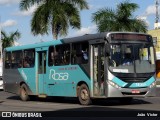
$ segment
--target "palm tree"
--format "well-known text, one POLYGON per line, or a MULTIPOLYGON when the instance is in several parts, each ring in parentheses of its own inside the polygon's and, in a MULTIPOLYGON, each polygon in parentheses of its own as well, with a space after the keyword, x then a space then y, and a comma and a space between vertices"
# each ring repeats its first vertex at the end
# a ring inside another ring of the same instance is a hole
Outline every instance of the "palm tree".
POLYGON ((97 12, 93 13, 92 20, 94 22, 97 24, 98 30, 99 32, 110 31, 123 31, 140 32, 146 32, 147 30, 147 26, 145 22, 139 19, 137 19, 133 17, 133 12, 140 7, 136 4, 134 3, 130 3, 127 1, 125 1, 117 5, 117 9, 115 10, 108 8, 99 9, 97 12))
POLYGON ((31 7, 35 5, 37 5, 38 6, 36 10, 33 15, 33 17, 31 21, 31 30, 34 35, 38 35, 39 34, 43 35, 44 34, 48 34, 48 31, 51 30, 53 35, 53 38, 57 39, 59 35, 60 36, 64 36, 67 35, 69 27, 80 29, 80 18, 79 11, 83 9, 88 9, 88 5, 86 1, 87 0, 22 0, 20 3, 20 9, 23 10, 27 10, 31 7))
POLYGON ((13 46, 15 41, 19 39, 21 35, 19 31, 18 33, 18 29, 17 31, 10 33, 10 35, 8 35, 5 31, 1 31, 1 35, 2 45, 2 50, 7 47, 13 46))

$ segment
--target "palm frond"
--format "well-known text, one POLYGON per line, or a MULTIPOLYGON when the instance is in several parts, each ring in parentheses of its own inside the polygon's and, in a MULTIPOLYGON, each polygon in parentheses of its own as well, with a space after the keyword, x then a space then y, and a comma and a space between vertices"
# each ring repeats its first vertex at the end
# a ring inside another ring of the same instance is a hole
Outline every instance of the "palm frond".
MULTIPOLYGON (((83 9, 89 9, 88 4, 86 0, 65 0, 65 2, 66 2, 73 5, 73 6, 77 7, 82 10, 83 9)), ((63 1, 64 0, 62 0, 62 1, 63 1)))
POLYGON ((73 29, 75 28, 80 29, 81 24, 80 21, 80 14, 79 16, 80 13, 78 9, 71 4, 67 3, 64 3, 66 4, 62 4, 64 5, 62 6, 64 10, 65 13, 64 13, 66 17, 66 20, 67 18, 70 25, 73 29))
POLYGON ((15 32, 10 33, 10 37, 14 39, 15 37, 15 39, 19 39, 21 35, 19 31, 18 30, 15 32))
POLYGON ((21 0, 20 5, 20 9, 23 10, 27 10, 34 5, 38 5, 38 7, 34 13, 31 22, 31 30, 34 35, 38 35, 39 34, 43 35, 44 34, 48 34, 48 32, 51 28, 53 34, 57 37, 59 35, 66 35, 68 32, 69 27, 80 29, 80 14, 79 10, 86 9, 88 9, 88 4, 86 0, 21 0))
POLYGON ((67 16, 65 12, 65 10, 64 12, 61 8, 61 13, 64 13, 62 14, 56 13, 54 12, 52 17, 53 17, 51 22, 52 24, 51 28, 52 26, 52 34, 55 36, 56 40, 58 36, 65 36, 68 32, 69 25, 67 16))
POLYGON ((18 30, 14 32, 13 32, 8 35, 7 36, 6 32, 2 31, 2 45, 3 49, 7 47, 9 47, 13 45, 14 41, 18 40, 21 36, 20 32, 18 30))
POLYGON ((133 12, 137 9, 139 8, 138 4, 134 3, 129 3, 128 1, 124 1, 126 2, 121 3, 118 5, 117 6, 117 16, 119 16, 119 17, 124 19, 125 18, 133 17, 132 16, 133 12))
POLYGON ((133 17, 133 12, 139 7, 138 5, 134 3, 129 3, 128 0, 117 5, 117 9, 114 11, 113 9, 105 8, 99 9, 97 12, 93 13, 92 17, 92 21, 96 23, 98 27, 98 31, 100 32, 109 31, 107 30, 114 31, 122 31, 139 32, 146 32, 147 28, 146 23, 145 25, 144 21, 138 20, 133 17))
POLYGON ((7 33, 6 32, 2 30, 1 33, 1 39, 3 39, 7 37, 7 33))
POLYGON ((20 7, 20 10, 27 10, 31 7, 37 4, 38 5, 46 0, 21 0, 19 7, 20 7))
POLYGON ((139 32, 143 32, 146 33, 147 31, 148 26, 147 25, 143 20, 132 19, 131 22, 131 29, 132 27, 131 31, 139 32))
POLYGON ((102 8, 101 10, 100 8, 97 12, 93 13, 92 17, 92 21, 96 23, 100 22, 106 19, 113 19, 115 16, 115 14, 113 10, 109 8, 102 8))
POLYGON ((31 21, 31 30, 34 35, 43 34, 41 35, 46 34, 48 34, 48 25, 49 27, 48 23, 49 25, 50 14, 48 10, 45 10, 50 8, 46 7, 46 4, 41 4, 43 5, 40 5, 34 13, 31 21))

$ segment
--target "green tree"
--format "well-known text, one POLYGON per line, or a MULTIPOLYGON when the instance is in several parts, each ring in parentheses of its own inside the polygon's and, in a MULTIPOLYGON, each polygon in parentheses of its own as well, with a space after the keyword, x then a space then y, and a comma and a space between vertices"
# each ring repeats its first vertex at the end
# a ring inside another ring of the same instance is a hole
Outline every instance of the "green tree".
POLYGON ((83 9, 88 9, 88 5, 86 1, 87 0, 21 0, 20 5, 20 9, 23 10, 27 10, 31 7, 35 5, 37 5, 38 6, 36 10, 33 15, 31 22, 31 30, 34 35, 42 34, 40 35, 48 34, 48 31, 52 30, 53 38, 57 39, 59 35, 60 36, 64 36, 67 35, 69 27, 80 29, 81 24, 80 23, 80 15, 79 11, 83 9))
POLYGON ((134 3, 130 3, 127 1, 125 1, 117 5, 117 9, 116 10, 109 8, 103 8, 98 10, 97 12, 93 13, 92 20, 94 22, 97 24, 98 30, 99 32, 110 31, 122 31, 139 32, 147 32, 147 26, 145 22, 143 20, 137 19, 133 16, 133 12, 140 7, 136 4, 134 3))
POLYGON ((9 34, 9 35, 4 31, 2 29, 1 34, 2 46, 2 50, 7 47, 13 46, 15 41, 19 39, 21 36, 20 32, 18 30, 9 34))

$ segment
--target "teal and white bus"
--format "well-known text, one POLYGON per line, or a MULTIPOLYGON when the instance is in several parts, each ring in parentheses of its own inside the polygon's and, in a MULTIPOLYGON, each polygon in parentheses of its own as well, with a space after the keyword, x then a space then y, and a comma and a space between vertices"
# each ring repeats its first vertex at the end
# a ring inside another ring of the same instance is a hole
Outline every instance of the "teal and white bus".
POLYGON ((18 94, 23 101, 26 101, 30 99, 30 97, 34 95, 40 97, 54 96, 73 97, 77 97, 81 105, 87 105, 91 103, 92 99, 107 98, 116 98, 123 100, 127 102, 131 101, 133 97, 150 97, 156 95, 156 84, 155 61, 155 53, 152 38, 150 35, 141 33, 127 32, 103 32, 105 33, 91 34, 78 37, 68 38, 46 42, 43 42, 36 44, 20 46, 6 48, 4 52, 4 91, 18 94))

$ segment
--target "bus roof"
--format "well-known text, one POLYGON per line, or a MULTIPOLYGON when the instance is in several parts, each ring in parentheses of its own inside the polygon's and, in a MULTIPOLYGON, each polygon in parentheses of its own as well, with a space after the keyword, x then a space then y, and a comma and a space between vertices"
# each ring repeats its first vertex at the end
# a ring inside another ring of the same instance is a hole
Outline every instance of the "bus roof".
POLYGON ((54 41, 40 42, 41 43, 30 44, 26 45, 16 46, 5 48, 5 51, 13 51, 27 49, 38 48, 47 46, 52 45, 62 44, 61 43, 60 41, 62 40, 56 40, 54 41))
MULTIPOLYGON (((20 46, 16 46, 5 48, 6 51, 11 51, 22 50, 35 48, 46 47, 52 45, 57 45, 67 43, 72 43, 76 42, 89 41, 98 39, 102 39, 105 40, 107 36, 108 33, 123 33, 138 34, 142 34, 144 33, 129 32, 101 32, 103 33, 89 34, 88 34, 81 36, 69 38, 59 39, 60 40, 55 40, 44 42, 37 43, 33 44, 24 45, 20 46)), ((147 33, 146 35, 148 35, 147 33)))
POLYGON ((104 39, 106 36, 107 32, 103 33, 91 34, 87 34, 82 36, 70 38, 66 38, 62 39, 49 41, 45 42, 43 42, 32 44, 17 46, 16 46, 5 48, 6 51, 13 51, 18 50, 29 49, 42 47, 46 47, 52 45, 57 45, 67 43, 71 43, 85 41, 99 39, 104 39))

